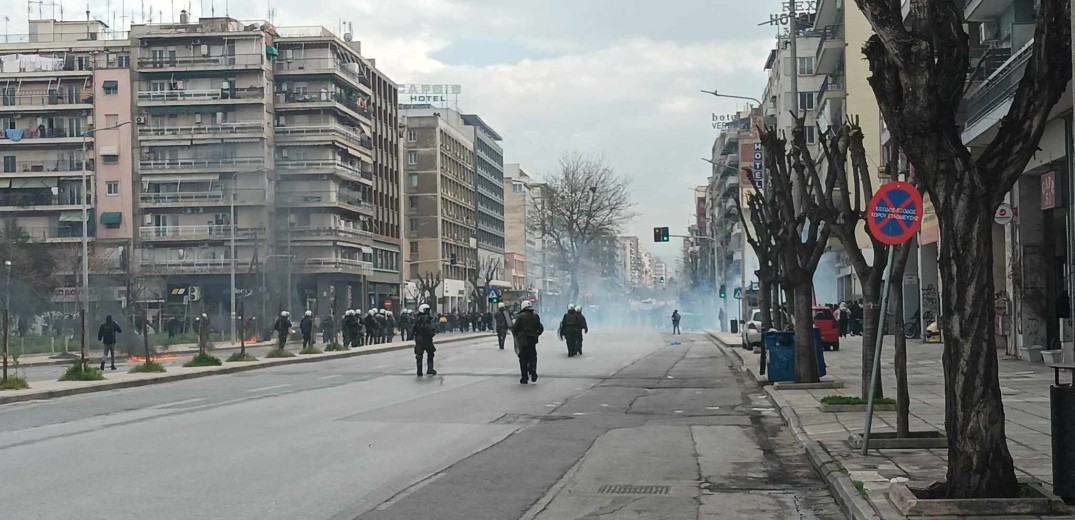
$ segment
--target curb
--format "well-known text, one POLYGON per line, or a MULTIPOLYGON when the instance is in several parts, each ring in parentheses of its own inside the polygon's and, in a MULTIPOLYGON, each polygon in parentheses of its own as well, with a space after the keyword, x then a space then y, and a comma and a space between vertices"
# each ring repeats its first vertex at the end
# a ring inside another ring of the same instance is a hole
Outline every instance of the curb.
MULTIPOLYGON (((811 463, 825 481, 838 504, 850 520, 881 520, 867 499, 860 494, 843 468, 824 448, 819 442, 810 439, 802 427, 794 410, 778 390, 770 386, 766 386, 762 389, 773 401, 786 423, 805 450, 811 463)), ((745 368, 740 357, 728 355, 727 349, 734 348, 725 344, 722 340, 711 333, 707 334, 729 359, 739 359, 741 367, 745 368)))
MULTIPOLYGON (((48 366, 69 365, 78 359, 78 350, 69 351, 73 357, 65 359, 53 359, 51 355, 45 361, 34 361, 19 363, 27 368, 33 367, 48 366)), ((198 348, 193 349, 175 350, 162 350, 155 353, 157 355, 178 355, 197 354, 198 348)), ((274 341, 266 341, 247 343, 245 348, 269 347, 274 346, 274 341)), ((238 350, 242 348, 239 344, 234 346, 216 347, 211 348, 211 350, 220 352, 238 350)), ((127 361, 130 356, 126 355, 120 356, 117 352, 117 361, 127 361)), ((87 359, 96 359, 96 356, 89 356, 88 354, 87 359)), ((137 357, 141 357, 140 354, 133 354, 137 357)))
MULTIPOLYGON (((391 344, 384 346, 374 346, 366 350, 353 350, 301 356, 280 359, 267 362, 263 360, 253 363, 242 363, 226 364, 213 369, 194 372, 167 374, 155 377, 125 381, 107 382, 99 384, 90 383, 83 386, 54 390, 49 390, 17 395, 0 395, 0 405, 27 401, 52 399, 60 397, 157 384, 223 374, 229 374, 279 366, 355 357, 413 348, 414 342, 401 344, 391 344)), ((494 336, 491 334, 481 333, 473 336, 444 339, 439 344, 459 342, 494 336)), ((72 363, 68 360, 65 364, 72 363)))

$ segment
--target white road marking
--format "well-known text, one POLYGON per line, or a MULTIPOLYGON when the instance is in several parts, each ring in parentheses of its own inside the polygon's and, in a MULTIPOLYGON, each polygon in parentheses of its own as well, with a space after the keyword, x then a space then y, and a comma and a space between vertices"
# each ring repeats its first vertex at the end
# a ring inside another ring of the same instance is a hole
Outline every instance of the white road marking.
POLYGON ((571 415, 580 416, 585 415, 585 413, 581 412, 575 412, 571 415))
POLYGON ((717 410, 721 408, 718 406, 708 406, 710 407, 705 407, 709 410, 717 410))
POLYGON ((437 480, 445 475, 445 473, 441 472, 414 484, 402 492, 393 497, 388 501, 374 508, 379 511, 385 510, 401 500, 409 496, 423 487, 437 480))
POLYGON ((207 398, 193 398, 190 399, 174 402, 157 405, 150 407, 152 409, 157 409, 176 406, 198 402, 203 401, 207 398))
POLYGON ((331 379, 333 378, 342 377, 342 374, 332 374, 334 375, 329 375, 323 376, 318 379, 322 380, 331 379))
POLYGON ((291 384, 279 384, 281 385, 276 385, 247 390, 247 392, 259 392, 271 390, 281 388, 292 386, 291 384))

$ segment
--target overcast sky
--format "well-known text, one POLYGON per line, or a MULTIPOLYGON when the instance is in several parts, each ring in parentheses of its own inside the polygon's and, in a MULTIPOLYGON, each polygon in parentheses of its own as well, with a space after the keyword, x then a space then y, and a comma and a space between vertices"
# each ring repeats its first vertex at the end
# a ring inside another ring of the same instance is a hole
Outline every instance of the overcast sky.
MULTIPOLYGON (((764 63, 776 29, 756 24, 779 10, 779 0, 268 0, 229 0, 229 15, 242 20, 266 19, 269 5, 275 8, 275 25, 322 25, 335 30, 341 19, 353 23, 355 39, 361 41, 364 55, 371 58, 397 82, 461 84, 460 109, 478 114, 504 137, 505 161, 519 162, 539 177, 555 167, 558 156, 569 149, 602 156, 619 172, 631 177, 639 215, 625 231, 639 236, 651 252, 672 262, 679 244, 653 245, 650 228, 664 224, 683 235, 693 212, 691 188, 704 183, 710 168, 699 158, 708 156, 716 132, 710 124, 710 113, 726 114, 743 106, 734 100, 714 98, 700 93, 701 88, 760 98, 765 82, 764 63)), ((25 33, 26 0, 0 0, 0 12, 11 15, 10 33, 25 33)), ((90 0, 93 17, 111 21, 110 9, 119 12, 120 0, 90 0)), ((166 22, 188 1, 146 0, 145 6, 160 9, 166 22)), ((226 0, 189 0, 194 15, 213 6, 218 16, 224 13, 226 0)), ((65 18, 84 16, 85 2, 65 2, 65 18)), ((139 0, 125 0, 125 10, 140 9, 139 0)))

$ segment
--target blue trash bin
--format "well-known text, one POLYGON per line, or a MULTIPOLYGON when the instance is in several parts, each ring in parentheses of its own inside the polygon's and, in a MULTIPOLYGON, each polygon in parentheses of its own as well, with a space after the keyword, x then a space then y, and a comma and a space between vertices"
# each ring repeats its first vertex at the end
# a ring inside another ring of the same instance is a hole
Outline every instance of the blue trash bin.
MULTIPOLYGON (((767 370, 769 382, 791 382, 795 380, 795 371, 796 361, 794 331, 788 331, 784 332, 770 331, 764 334, 766 347, 768 354, 768 365, 767 370)), ((824 358, 824 349, 819 329, 813 328, 817 369, 819 378, 827 374, 824 358)))

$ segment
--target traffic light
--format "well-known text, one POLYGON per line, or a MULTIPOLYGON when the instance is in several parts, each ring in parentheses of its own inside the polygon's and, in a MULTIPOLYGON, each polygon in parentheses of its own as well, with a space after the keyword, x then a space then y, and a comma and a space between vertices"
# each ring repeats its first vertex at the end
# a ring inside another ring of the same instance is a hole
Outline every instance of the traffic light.
POLYGON ((723 299, 726 298, 726 287, 723 283, 719 288, 719 298, 723 299))
POLYGON ((489 296, 488 300, 490 304, 499 304, 500 300, 498 297, 494 296, 489 296))
POLYGON ((665 275, 664 277, 663 275, 659 277, 659 282, 662 284, 666 283, 665 282, 665 275))
POLYGON ((450 254, 450 265, 453 266, 457 265, 457 256, 455 253, 451 253, 453 254, 450 254))
POLYGON ((669 227, 653 227, 654 238, 654 242, 669 242, 669 227))

